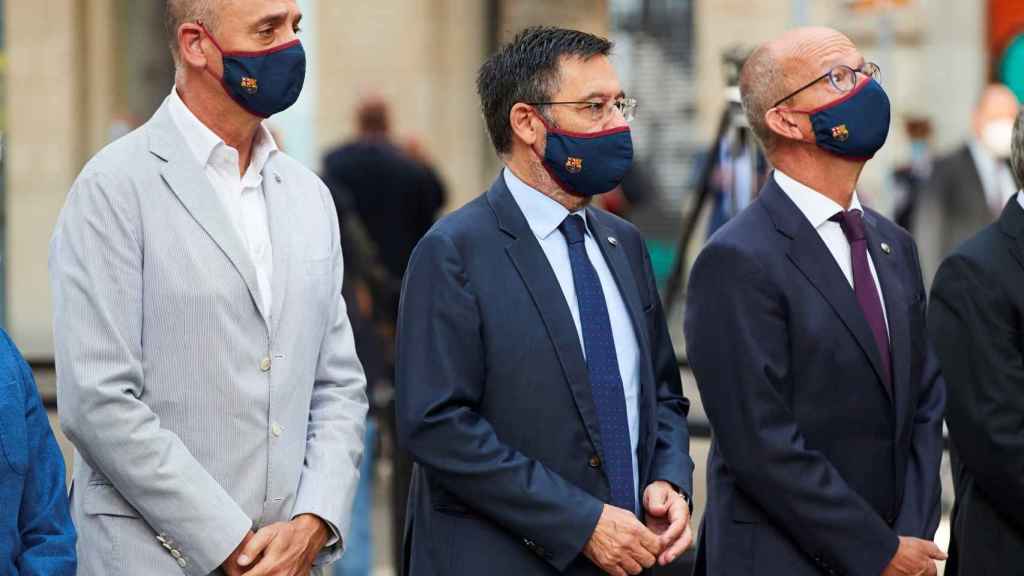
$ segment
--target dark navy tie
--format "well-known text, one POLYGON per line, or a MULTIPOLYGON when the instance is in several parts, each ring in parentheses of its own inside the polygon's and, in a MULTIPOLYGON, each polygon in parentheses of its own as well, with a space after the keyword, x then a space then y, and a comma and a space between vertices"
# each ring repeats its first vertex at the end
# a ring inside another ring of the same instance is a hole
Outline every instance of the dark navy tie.
POLYGON ((611 486, 611 504, 636 513, 636 505, 631 444, 624 392, 608 310, 600 281, 585 249, 585 223, 579 215, 569 215, 559 227, 567 242, 578 305, 589 378, 596 409, 604 455, 604 470, 611 486))
POLYGON ((877 287, 869 267, 866 237, 862 212, 855 209, 838 213, 829 219, 840 224, 843 232, 850 244, 855 296, 870 327, 880 355, 884 385, 891 390, 891 363, 888 334, 884 314, 877 287))

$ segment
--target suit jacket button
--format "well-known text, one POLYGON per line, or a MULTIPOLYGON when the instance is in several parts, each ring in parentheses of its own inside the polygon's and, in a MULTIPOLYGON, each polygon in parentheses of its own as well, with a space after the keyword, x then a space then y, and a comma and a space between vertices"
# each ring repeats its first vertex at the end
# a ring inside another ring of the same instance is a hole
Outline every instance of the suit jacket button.
POLYGON ((259 367, 262 372, 268 372, 271 368, 271 359, 268 357, 264 357, 260 362, 259 367))
POLYGON ((592 468, 597 469, 601 467, 601 461, 600 457, 596 455, 592 455, 589 460, 589 466, 592 468))

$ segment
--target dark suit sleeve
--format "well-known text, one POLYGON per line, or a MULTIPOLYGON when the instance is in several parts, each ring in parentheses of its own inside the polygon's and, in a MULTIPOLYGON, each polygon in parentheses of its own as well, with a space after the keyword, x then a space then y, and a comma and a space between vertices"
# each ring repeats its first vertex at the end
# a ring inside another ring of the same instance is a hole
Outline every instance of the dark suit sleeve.
POLYGON ((946 417, 952 439, 964 464, 973 474, 980 489, 998 503, 999 510, 1019 526, 1024 527, 1024 395, 1024 361, 1021 354, 1022 332, 1014 320, 1017 313, 994 279, 981 267, 961 256, 954 255, 945 261, 936 277, 929 313, 929 329, 947 386, 948 399, 946 417))
MULTIPOLYGON (((912 431, 911 446, 901 508, 894 525, 895 530, 901 535, 932 540, 939 524, 941 512, 941 490, 940 467, 943 449, 942 426, 945 391, 937 359, 932 350, 926 333, 911 334, 912 340, 922 343, 924 360, 912 431)), ((920 305, 924 306, 922 280, 919 272, 917 276, 916 292, 923 297, 920 305)), ((914 249, 915 257, 914 265, 916 270, 921 271, 914 249)))
POLYGON ((689 401, 683 395, 678 364, 672 344, 649 257, 641 242, 648 295, 652 304, 650 310, 645 311, 649 325, 652 360, 656 384, 657 416, 657 437, 653 461, 652 481, 663 480, 672 484, 686 495, 692 507, 693 496, 692 479, 694 465, 689 452, 689 437, 686 417, 689 410, 689 401))
POLYGON ((766 275, 756 257, 738 248, 712 242, 704 250, 693 267, 688 294, 685 325, 689 357, 716 440, 717 447, 743 494, 761 507, 776 527, 787 532, 798 546, 822 568, 853 575, 878 576, 895 554, 899 539, 872 508, 854 492, 822 453, 809 447, 779 390, 790 372, 786 304, 766 275))
POLYGON ((46 412, 41 402, 29 367, 19 358, 20 379, 25 399, 25 419, 28 444, 29 464, 26 470, 24 489, 19 515, 18 525, 21 537, 22 551, 16 562, 20 576, 74 576, 76 568, 76 533, 70 517, 65 481, 64 461, 50 427, 46 412))
MULTIPOLYGON (((451 240, 436 231, 425 236, 411 258, 402 295, 398 332, 396 415, 399 441, 429 473, 429 477, 470 507, 518 536, 533 541, 545 551, 546 560, 562 572, 580 553, 595 528, 604 504, 536 461, 504 444, 477 410, 484 393, 486 374, 485 352, 481 339, 481 323, 471 279, 467 278, 459 254, 451 240)), ((536 425, 524 419, 522 426, 536 425)))

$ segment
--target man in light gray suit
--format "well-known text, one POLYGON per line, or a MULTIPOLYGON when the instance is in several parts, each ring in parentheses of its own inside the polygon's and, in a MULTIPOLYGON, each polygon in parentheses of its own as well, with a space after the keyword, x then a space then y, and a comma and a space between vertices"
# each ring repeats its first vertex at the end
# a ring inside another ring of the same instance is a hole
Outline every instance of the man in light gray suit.
POLYGON ((52 239, 50 266, 54 300, 58 401, 62 427, 76 447, 72 509, 79 531, 79 575, 304 575, 337 558, 342 550, 358 473, 366 409, 365 384, 341 293, 342 261, 336 216, 328 190, 313 173, 279 151, 261 120, 292 105, 301 89, 306 59, 296 35, 301 14, 294 0, 168 0, 168 27, 177 70, 174 89, 147 125, 108 146, 87 164, 71 190, 52 239))

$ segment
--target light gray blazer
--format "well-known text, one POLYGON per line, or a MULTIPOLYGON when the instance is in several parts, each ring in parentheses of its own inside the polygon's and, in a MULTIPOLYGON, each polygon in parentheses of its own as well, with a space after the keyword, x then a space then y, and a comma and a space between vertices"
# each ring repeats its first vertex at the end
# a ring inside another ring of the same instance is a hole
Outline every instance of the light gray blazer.
MULTIPOLYGON (((146 125, 106 147, 87 164, 71 189, 51 241, 50 272, 53 297, 59 411, 62 428, 76 448, 71 510, 79 532, 79 575, 206 575, 215 572, 248 531, 307 512, 321 516, 344 539, 358 477, 367 407, 364 372, 357 358, 341 289, 343 266, 336 213, 328 190, 313 173, 282 153, 275 153, 262 172, 273 250, 272 323, 264 321, 254 265, 200 166, 172 120, 166 102, 146 125)), ((318 562, 334 561, 341 552, 340 543, 325 550, 318 562)))

